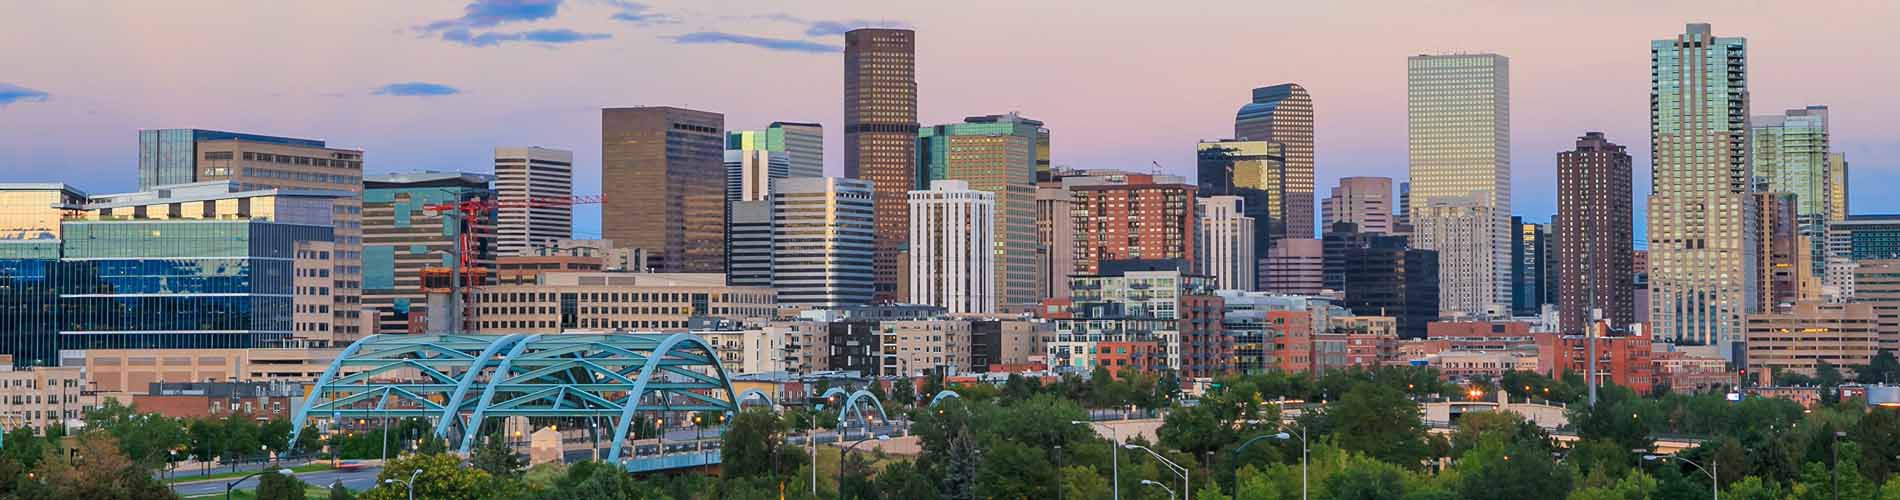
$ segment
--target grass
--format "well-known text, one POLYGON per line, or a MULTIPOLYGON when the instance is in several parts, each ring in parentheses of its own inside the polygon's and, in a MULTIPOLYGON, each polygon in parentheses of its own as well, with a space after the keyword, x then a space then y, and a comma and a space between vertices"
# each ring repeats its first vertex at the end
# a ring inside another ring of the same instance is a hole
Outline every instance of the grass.
MULTIPOLYGON (((168 484, 194 482, 210 480, 239 478, 258 471, 255 470, 245 470, 247 471, 215 473, 208 475, 181 477, 165 481, 168 484)), ((333 469, 328 462, 314 462, 309 464, 291 467, 291 471, 299 473, 322 471, 333 469)))

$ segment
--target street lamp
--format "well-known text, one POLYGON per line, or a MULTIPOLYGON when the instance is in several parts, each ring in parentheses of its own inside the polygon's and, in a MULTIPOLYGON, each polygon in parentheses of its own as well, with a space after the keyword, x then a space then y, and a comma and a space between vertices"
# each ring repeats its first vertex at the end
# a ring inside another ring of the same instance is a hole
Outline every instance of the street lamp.
MULTIPOLYGON (((1298 433, 1302 447, 1302 454, 1301 458, 1302 468, 1302 500, 1308 500, 1309 449, 1308 442, 1308 433, 1304 428, 1300 428, 1298 433)), ((1290 440, 1293 436, 1286 432, 1281 432, 1273 435, 1273 438, 1281 440, 1290 440)))
POLYGON ((1156 486, 1161 488, 1168 492, 1169 499, 1175 497, 1176 493, 1164 483, 1143 479, 1140 484, 1156 486))
POLYGON ((1191 492, 1191 487, 1189 481, 1189 471, 1185 468, 1169 460, 1148 447, 1130 443, 1121 446, 1128 449, 1139 449, 1145 451, 1168 467, 1182 478, 1184 491, 1191 492))
POLYGON ((287 468, 274 471, 266 470, 261 470, 236 479, 225 484, 225 494, 226 500, 230 500, 232 491, 236 485, 253 477, 268 473, 275 473, 290 476, 295 473, 290 469, 287 468))
MULTIPOLYGON (((872 439, 866 439, 855 442, 841 451, 840 456, 838 484, 838 490, 839 498, 842 499, 844 494, 843 489, 843 484, 845 464, 845 457, 858 446, 862 444, 873 440, 880 441, 888 441, 891 437, 887 435, 877 435, 872 439)), ((815 462, 812 468, 816 468, 815 462)), ((817 494, 814 488, 814 494, 817 494)))
POLYGON ((407 481, 392 478, 383 480, 385 484, 405 484, 408 498, 410 500, 414 500, 414 493, 413 486, 416 479, 422 471, 421 469, 415 469, 407 481))
POLYGON ((1644 454, 1643 459, 1647 461, 1667 460, 1671 459, 1690 464, 1711 479, 1712 500, 1719 500, 1719 464, 1712 460, 1708 468, 1705 468, 1701 465, 1693 461, 1683 458, 1675 456, 1661 456, 1650 454, 1644 454))
MULTIPOLYGON (((1118 453, 1121 443, 1114 427, 1105 425, 1100 425, 1100 427, 1108 430, 1111 435, 1111 454, 1112 476, 1113 478, 1112 487, 1113 500, 1119 500, 1119 476, 1118 453)), ((1080 425, 1093 426, 1098 425, 1091 422, 1071 420, 1071 425, 1080 425)))

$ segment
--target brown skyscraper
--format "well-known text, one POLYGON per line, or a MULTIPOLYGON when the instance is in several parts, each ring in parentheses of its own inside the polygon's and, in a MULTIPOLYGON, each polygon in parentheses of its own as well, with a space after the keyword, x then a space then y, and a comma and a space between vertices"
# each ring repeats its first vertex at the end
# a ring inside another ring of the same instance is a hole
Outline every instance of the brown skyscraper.
POLYGON ((899 267, 898 254, 906 246, 908 231, 908 191, 925 188, 917 179, 915 154, 918 135, 917 94, 915 75, 915 36, 913 30, 864 28, 846 32, 844 76, 845 176, 870 181, 874 189, 876 245, 874 255, 876 300, 898 300, 899 267))
POLYGON ((722 114, 669 107, 603 108, 602 112, 602 181, 605 200, 602 210, 602 237, 629 248, 640 248, 647 251, 649 266, 659 272, 724 272, 724 135, 722 114))
POLYGON ((1269 200, 1281 206, 1272 212, 1284 213, 1284 221, 1273 221, 1283 234, 1274 234, 1272 239, 1285 238, 1306 239, 1314 237, 1314 109, 1312 99, 1305 89, 1298 84, 1287 83, 1253 89, 1252 100, 1236 113, 1234 140, 1272 142, 1284 145, 1284 178, 1278 187, 1279 192, 1269 193, 1269 200))
POLYGON ((1575 150, 1558 153, 1558 202, 1557 225, 1560 326, 1563 333, 1583 333, 1592 307, 1602 310, 1602 317, 1616 327, 1624 327, 1636 321, 1633 292, 1633 198, 1632 161, 1623 146, 1609 142, 1601 132, 1589 132, 1578 140, 1575 150))

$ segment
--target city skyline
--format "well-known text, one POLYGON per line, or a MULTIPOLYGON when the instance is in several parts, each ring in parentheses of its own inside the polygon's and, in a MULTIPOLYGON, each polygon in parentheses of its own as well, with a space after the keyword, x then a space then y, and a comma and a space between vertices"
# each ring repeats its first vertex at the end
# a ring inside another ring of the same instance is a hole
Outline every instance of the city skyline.
MULTIPOLYGON (((1761 6, 1744 11, 1712 9, 1709 2, 1642 8, 1614 5, 1577 22, 1519 23, 1513 20, 1548 18, 1544 8, 1520 6, 1454 18, 1431 7, 1394 4, 1381 9, 1312 5, 1274 12, 1315 20, 1266 37, 1327 45, 1336 49, 1182 80, 1129 74, 1127 61, 1139 61, 1159 76, 1191 63, 1178 57, 1236 38, 1194 23, 1240 23, 1261 6, 1209 6, 1159 13, 1107 8, 1072 17, 1069 6, 988 6, 1008 22, 931 14, 909 6, 840 3, 751 16, 722 15, 717 5, 567 1, 544 17, 518 21, 462 16, 461 3, 421 4, 304 13, 265 5, 235 5, 233 15, 273 19, 303 31, 339 32, 338 41, 320 48, 265 34, 200 29, 206 21, 129 4, 105 13, 70 5, 28 5, 0 25, 10 46, 44 44, 61 50, 12 53, 0 87, 0 165, 16 181, 100 180, 80 187, 99 193, 132 190, 136 153, 126 142, 134 129, 193 127, 315 138, 372 152, 368 175, 423 169, 485 171, 495 145, 537 145, 576 151, 576 193, 599 193, 598 110, 604 106, 673 105, 728 114, 727 129, 757 129, 779 120, 826 124, 826 173, 842 173, 841 31, 858 26, 901 26, 918 30, 919 122, 946 123, 973 114, 1014 109, 1043 120, 1062 135, 1052 156, 1058 166, 1143 170, 1154 160, 1170 173, 1192 176, 1195 141, 1230 131, 1233 96, 1259 86, 1299 81, 1318 102, 1316 186, 1329 186, 1346 175, 1404 178, 1403 75, 1396 61, 1418 53, 1498 52, 1513 61, 1513 212, 1536 222, 1555 210, 1555 152, 1565 150, 1577 130, 1603 130, 1613 137, 1643 138, 1645 63, 1637 47, 1688 22, 1706 22, 1753 41, 1752 107, 1761 112, 1825 104, 1833 110, 1834 147, 1854 164, 1854 188, 1862 192, 1900 180, 1900 146, 1876 121, 1900 108, 1871 90, 1900 83, 1900 69, 1853 63, 1848 48, 1878 32, 1872 20, 1892 17, 1894 6, 1844 7, 1824 21, 1785 15, 1793 7, 1761 6), (1059 34, 1032 54, 988 58, 1010 33, 1039 33, 1052 25, 1059 34), (244 78, 206 78, 227 73, 218 60, 258 67, 266 55, 306 61, 280 73, 243 71, 244 78), (744 85, 706 85, 748 74, 773 74, 774 92, 747 92, 744 85), (629 60, 641 63, 628 70, 557 79, 593 62, 629 60), (1191 37, 1152 36, 1132 46, 1107 37, 1137 27, 1160 33, 1193 32, 1191 37), (140 27, 84 38, 74 22, 114 25, 135 19, 140 27), (157 65, 141 55, 189 50, 204 57, 157 65), (1005 85, 956 85, 977 71, 1005 85), (149 28, 198 33, 189 37, 141 37, 149 28), (1573 51, 1578 40, 1590 40, 1603 50, 1573 51), (522 78, 499 73, 501 65, 520 66, 522 78), (644 78, 645 68, 685 78, 644 78), (1219 9, 1238 14, 1211 20, 1202 14, 1219 9), (1387 36, 1362 38, 1355 33, 1377 28, 1387 36), (696 65, 709 58, 745 64, 696 65), (1116 117, 1142 116, 1141 128, 1116 117), (1829 79, 1800 78, 1805 74, 1840 75, 1829 79)), ((1900 212, 1900 202, 1858 195, 1857 213, 1900 212)), ((1648 148, 1634 147, 1639 204, 1648 192, 1648 148)), ((576 210, 578 237, 599 233, 598 207, 576 210)))

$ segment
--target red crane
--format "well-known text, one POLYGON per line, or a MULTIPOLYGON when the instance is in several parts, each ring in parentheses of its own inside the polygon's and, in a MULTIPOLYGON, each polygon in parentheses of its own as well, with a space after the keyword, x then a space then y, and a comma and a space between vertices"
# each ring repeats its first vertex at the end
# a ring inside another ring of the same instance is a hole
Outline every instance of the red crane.
POLYGON ((569 197, 534 197, 499 200, 487 199, 474 199, 423 206, 424 210, 434 212, 451 220, 458 224, 458 236, 453 245, 454 269, 450 271, 450 317, 461 318, 462 323, 470 320, 462 310, 461 304, 466 298, 464 288, 465 277, 473 277, 486 271, 475 267, 469 254, 463 250, 472 247, 474 234, 468 223, 471 215, 484 215, 501 208, 522 208, 569 207, 575 205, 604 203, 604 195, 595 194, 569 197))

